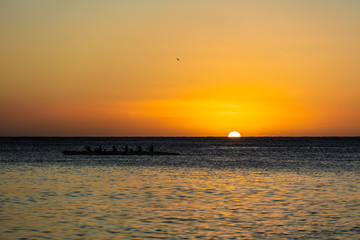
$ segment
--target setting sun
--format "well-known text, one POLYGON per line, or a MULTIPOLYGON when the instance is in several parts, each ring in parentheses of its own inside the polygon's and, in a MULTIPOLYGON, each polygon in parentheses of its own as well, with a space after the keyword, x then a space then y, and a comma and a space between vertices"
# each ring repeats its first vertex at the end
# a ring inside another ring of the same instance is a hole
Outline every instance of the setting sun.
POLYGON ((60 1, 27 1, 21 4, 12 0, 1 0, 0 5, 0 63, 0 108, 1 116, 0 136, 189 136, 193 137, 210 136, 226 136, 226 132, 238 129, 245 137, 280 136, 360 136, 360 93, 360 71, 358 67, 360 48, 359 15, 360 1, 265 1, 186 1, 146 1, 146 5, 133 1, 89 1, 85 4, 71 2, 64 4, 60 1))
POLYGON ((236 131, 233 131, 229 133, 228 136, 230 138, 237 138, 241 137, 240 133, 236 131))

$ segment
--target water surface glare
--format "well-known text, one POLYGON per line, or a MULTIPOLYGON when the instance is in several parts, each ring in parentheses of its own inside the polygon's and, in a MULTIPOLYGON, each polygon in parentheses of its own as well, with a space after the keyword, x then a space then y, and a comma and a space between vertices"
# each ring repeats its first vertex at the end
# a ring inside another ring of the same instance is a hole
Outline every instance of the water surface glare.
POLYGON ((360 239, 360 138, 242 138, 238 139, 218 138, 101 138, 0 138, 0 239, 177 239, 360 239), (141 145, 145 149, 153 144, 155 151, 177 152, 181 155, 147 156, 126 155, 110 156, 63 155, 63 150, 83 150, 86 145, 110 150, 114 146, 120 149, 127 145, 133 149, 141 145))
POLYGON ((305 238, 330 239, 357 239, 360 235, 360 221, 359 176, 354 173, 297 173, 289 171, 267 171, 252 169, 220 169, 191 167, 137 166, 66 165, 56 164, 45 165, 28 163, 15 166, 14 164, 1 164, 1 189, 0 193, 1 209, 0 216, 1 222, 0 231, 2 239, 142 239, 150 238, 161 239, 183 239, 187 238, 214 239, 228 239, 232 238, 247 239, 261 238, 282 239, 305 238))

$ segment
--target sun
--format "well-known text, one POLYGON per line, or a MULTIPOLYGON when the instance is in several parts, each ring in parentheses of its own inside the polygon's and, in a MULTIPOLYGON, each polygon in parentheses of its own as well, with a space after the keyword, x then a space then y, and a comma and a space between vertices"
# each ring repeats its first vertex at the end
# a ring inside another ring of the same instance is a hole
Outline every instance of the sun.
POLYGON ((230 138, 237 138, 241 137, 240 133, 236 131, 233 131, 229 133, 228 136, 230 138))

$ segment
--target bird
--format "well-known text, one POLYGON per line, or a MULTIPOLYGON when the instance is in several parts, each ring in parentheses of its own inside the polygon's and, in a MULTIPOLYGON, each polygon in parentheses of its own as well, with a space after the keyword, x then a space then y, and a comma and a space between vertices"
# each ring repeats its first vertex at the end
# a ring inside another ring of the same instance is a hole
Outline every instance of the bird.
POLYGON ((175 59, 178 61, 180 61, 180 59, 178 58, 175 59))

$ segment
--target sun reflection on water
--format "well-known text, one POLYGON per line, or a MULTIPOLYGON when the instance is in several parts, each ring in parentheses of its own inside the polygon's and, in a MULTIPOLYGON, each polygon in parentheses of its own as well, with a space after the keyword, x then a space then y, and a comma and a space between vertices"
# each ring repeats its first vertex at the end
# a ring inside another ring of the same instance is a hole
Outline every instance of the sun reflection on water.
POLYGON ((208 239, 212 237, 225 238, 235 237, 246 238, 299 238, 303 237, 328 238, 340 232, 339 238, 349 239, 360 235, 357 224, 360 220, 360 201, 354 186, 359 186, 360 182, 348 181, 355 176, 326 173, 322 175, 300 174, 285 171, 271 172, 235 169, 208 169, 202 168, 99 166, 64 167, 55 165, 48 167, 27 167, 33 174, 24 174, 20 166, 9 169, 1 177, 1 190, 2 210, 0 214, 2 221, 1 233, 4 238, 39 237, 70 238, 131 238, 135 236, 139 238, 178 238, 195 237, 208 239))

